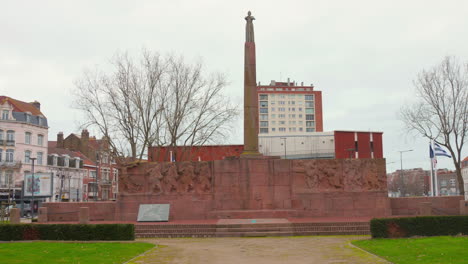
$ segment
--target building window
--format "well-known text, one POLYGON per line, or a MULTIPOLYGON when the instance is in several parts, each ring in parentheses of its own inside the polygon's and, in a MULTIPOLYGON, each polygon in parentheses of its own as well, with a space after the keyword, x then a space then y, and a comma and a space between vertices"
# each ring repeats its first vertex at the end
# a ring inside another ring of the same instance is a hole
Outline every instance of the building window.
POLYGON ((299 106, 298 111, 302 111, 302 108, 300 107, 299 106))
POLYGON ((314 107, 314 105, 312 101, 306 101, 305 103, 305 107, 310 107, 310 108, 314 107))
POLYGON ((43 146, 43 137, 45 136, 41 135, 38 135, 37 140, 37 145, 42 146, 43 146))
POLYGON ((4 120, 8 120, 9 118, 9 110, 3 110, 2 113, 2 119, 4 120))
POLYGON ((315 129, 313 128, 306 128, 306 132, 315 132, 315 129))
POLYGON ((285 125, 285 121, 279 121, 280 126, 281 125, 285 125))
POLYGON ((285 110, 285 108, 284 107, 280 107, 278 110, 281 112, 284 112, 285 110))
POLYGON ((260 133, 264 134, 262 133, 268 133, 268 128, 260 128, 260 133))
POLYGON ((42 165, 43 163, 43 153, 41 152, 37 152, 37 163, 38 165, 42 165))
POLYGON ((285 101, 279 101, 278 104, 281 105, 285 105, 285 101))
POLYGON ((275 132, 276 128, 271 128, 271 131, 274 132, 275 132))
POLYGON ((53 157, 53 166, 57 166, 58 162, 58 157, 59 156, 55 155, 53 157))
POLYGON ((290 127, 289 130, 289 132, 296 132, 296 128, 294 127, 290 127))
POLYGON ((303 128, 301 127, 299 127, 299 131, 302 132, 303 130, 303 128))
POLYGON ((305 110, 306 114, 314 114, 314 109, 312 108, 306 108, 306 112, 305 110))
POLYGON ((271 101, 270 103, 271 105, 275 105, 275 101, 271 101))
POLYGON ((314 120, 314 115, 312 114, 307 114, 306 116, 306 120, 314 120))
POLYGON ((450 179, 450 182, 451 186, 456 186, 456 180, 454 179, 450 179))
POLYGON ((298 121, 298 124, 302 126, 303 125, 303 121, 298 121))
POLYGON ((441 182, 441 186, 447 186, 447 181, 446 180, 442 180, 441 182))
POLYGON ((3 176, 0 170, 0 186, 3 188, 9 188, 13 186, 14 185, 13 178, 13 171, 8 170, 6 171, 5 172, 3 176))
POLYGON ((31 122, 31 114, 27 113, 26 113, 26 122, 29 123, 31 122))
POLYGON ((272 126, 273 125, 276 125, 276 121, 271 121, 272 126))
POLYGON ((260 99, 261 100, 268 100, 268 95, 266 94, 261 94, 259 95, 260 99))
POLYGON ((260 107, 268 107, 268 102, 266 101, 261 101, 260 103, 260 107))
POLYGON ((7 142, 11 142, 14 143, 15 139, 15 132, 11 130, 8 130, 7 133, 7 142))
POLYGON ((260 108, 260 113, 268 113, 268 108, 260 108))
POLYGON ((25 144, 31 144, 31 134, 30 132, 26 132, 25 135, 25 144))
POLYGON ((70 160, 68 156, 65 156, 64 159, 64 165, 62 166, 66 167, 69 167, 69 162, 70 160))
POLYGON ((268 127, 268 121, 261 121, 260 124, 261 127, 268 127))
POLYGON ((279 118, 285 118, 285 114, 279 114, 279 118))
POLYGON ((30 163, 31 153, 31 151, 27 150, 25 151, 24 162, 26 163, 30 163))
POLYGON ((285 132, 286 130, 286 128, 282 127, 280 127, 279 130, 281 132, 285 132))
POLYGON ((271 114, 271 118, 276 118, 276 114, 271 114))
POLYGON ((315 122, 313 121, 306 121, 306 127, 315 127, 315 122))
POLYGON ((3 155, 3 151, 4 150, 0 149, 0 163, 2 161, 3 155))
POLYGON ((14 152, 14 150, 12 149, 8 149, 6 152, 5 161, 8 162, 13 162, 14 152))
POLYGON ((309 100, 310 102, 310 100, 314 100, 314 96, 312 95, 305 95, 305 100, 309 100))
MULTIPOLYGON (((0 129, 0 141, 3 141, 4 139, 4 131, 0 129)), ((0 142, 0 145, 3 145, 3 142, 0 142)))
POLYGON ((298 117, 301 118, 304 116, 301 114, 299 114, 298 117))
POLYGON ((268 115, 266 114, 261 114, 260 116, 260 120, 268 120, 268 115))

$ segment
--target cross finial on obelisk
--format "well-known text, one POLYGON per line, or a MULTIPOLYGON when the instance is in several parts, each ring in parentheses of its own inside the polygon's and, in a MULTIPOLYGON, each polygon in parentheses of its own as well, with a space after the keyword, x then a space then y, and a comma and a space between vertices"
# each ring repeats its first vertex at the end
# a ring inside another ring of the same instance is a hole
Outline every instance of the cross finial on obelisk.
POLYGON ((254 42, 254 30, 252 21, 256 19, 252 16, 251 15, 251 11, 248 11, 248 16, 245 17, 246 22, 247 20, 246 27, 246 42, 254 42))

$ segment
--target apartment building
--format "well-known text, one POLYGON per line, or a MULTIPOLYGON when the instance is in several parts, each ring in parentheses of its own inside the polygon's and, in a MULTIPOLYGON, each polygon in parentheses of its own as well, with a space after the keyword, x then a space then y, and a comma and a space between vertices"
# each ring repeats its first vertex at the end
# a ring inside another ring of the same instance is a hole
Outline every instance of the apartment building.
POLYGON ((34 166, 35 173, 43 173, 48 172, 47 161, 47 156, 48 126, 47 119, 40 109, 40 103, 36 101, 31 103, 21 101, 5 96, 0 96, 0 112, 1 116, 0 123, 0 200, 13 199, 20 199, 21 187, 26 174, 32 172, 33 159, 35 159, 34 166))
POLYGON ((269 85, 257 85, 258 98, 259 120, 259 135, 285 135, 283 136, 305 134, 323 131, 322 102, 322 95, 321 91, 316 91, 313 85, 305 87, 302 82, 299 86, 294 82, 290 82, 288 78, 288 82, 276 82, 273 79, 269 85))

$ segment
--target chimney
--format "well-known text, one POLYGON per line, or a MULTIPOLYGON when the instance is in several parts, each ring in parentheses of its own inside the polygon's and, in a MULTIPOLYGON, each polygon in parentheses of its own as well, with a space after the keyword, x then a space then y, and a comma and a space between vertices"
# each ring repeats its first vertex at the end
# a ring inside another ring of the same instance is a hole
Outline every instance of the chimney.
POLYGON ((89 133, 87 129, 83 129, 81 134, 80 151, 85 155, 89 157, 89 133))
POLYGON ((301 82, 301 86, 304 86, 304 82, 301 82))
POLYGON ((59 148, 64 148, 64 137, 63 132, 59 132, 57 135, 57 142, 56 147, 59 148))
POLYGON ((290 78, 287 78, 287 86, 290 86, 290 78))
POLYGON ((41 106, 40 102, 36 101, 35 101, 31 103, 33 106, 39 110, 40 110, 40 106, 41 106))

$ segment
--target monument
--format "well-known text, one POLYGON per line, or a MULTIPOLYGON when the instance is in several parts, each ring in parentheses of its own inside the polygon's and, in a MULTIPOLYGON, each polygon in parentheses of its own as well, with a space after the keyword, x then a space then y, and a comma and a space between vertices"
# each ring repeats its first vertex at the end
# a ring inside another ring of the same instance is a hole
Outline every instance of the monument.
MULTIPOLYGON (((210 161, 162 162, 149 162, 122 167, 119 176, 119 195, 114 207, 105 206, 112 209, 114 218, 105 220, 128 221, 137 221, 140 205, 163 204, 170 208, 169 217, 164 216, 164 220, 187 220, 232 219, 287 218, 375 216, 381 217, 391 215, 390 203, 387 193, 385 159, 333 159, 311 160, 291 160, 265 157, 258 152, 258 102, 256 88, 255 48, 253 22, 254 18, 249 11, 246 20, 245 60, 244 71, 244 149, 240 159, 231 159, 210 161)), ((148 219, 146 216, 140 215, 140 219, 148 219)), ((153 220, 154 216, 150 215, 149 219, 153 220)))
POLYGON ((254 31, 253 22, 254 18, 249 10, 247 17, 245 17, 246 23, 246 36, 244 48, 244 150, 240 157, 250 158, 262 155, 259 153, 258 142, 259 125, 258 114, 258 102, 256 86, 256 59, 255 50, 254 31))

